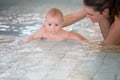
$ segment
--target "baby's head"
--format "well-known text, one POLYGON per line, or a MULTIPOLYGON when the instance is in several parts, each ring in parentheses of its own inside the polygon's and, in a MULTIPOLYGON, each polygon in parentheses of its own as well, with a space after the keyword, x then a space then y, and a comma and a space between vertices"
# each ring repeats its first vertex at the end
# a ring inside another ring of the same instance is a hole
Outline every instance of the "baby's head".
POLYGON ((63 14, 59 9, 55 8, 51 8, 47 13, 45 17, 45 26, 49 29, 53 30, 54 29, 55 31, 59 31, 57 30, 62 29, 63 24, 64 20, 63 18, 63 14))

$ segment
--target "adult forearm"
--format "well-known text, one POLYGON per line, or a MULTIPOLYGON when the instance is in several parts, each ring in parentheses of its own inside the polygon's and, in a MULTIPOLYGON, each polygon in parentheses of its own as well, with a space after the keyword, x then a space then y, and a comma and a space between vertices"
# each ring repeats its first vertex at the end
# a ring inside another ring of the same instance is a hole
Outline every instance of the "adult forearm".
POLYGON ((68 26, 84 18, 85 16, 85 11, 83 9, 78 12, 71 14, 65 15, 64 18, 64 26, 62 27, 68 26))
POLYGON ((105 40, 107 38, 109 33, 110 27, 111 26, 109 21, 106 19, 105 19, 101 21, 100 20, 99 24, 101 31, 102 34, 105 40))
POLYGON ((73 24, 79 20, 75 20, 73 14, 69 14, 65 16, 64 17, 64 26, 62 27, 68 26, 72 24, 73 24))

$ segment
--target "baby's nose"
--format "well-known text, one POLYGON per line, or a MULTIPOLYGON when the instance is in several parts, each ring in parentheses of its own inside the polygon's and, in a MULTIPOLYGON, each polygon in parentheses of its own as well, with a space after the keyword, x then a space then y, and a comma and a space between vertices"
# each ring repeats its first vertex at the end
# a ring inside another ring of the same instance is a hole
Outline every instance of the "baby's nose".
POLYGON ((54 27, 56 26, 51 26, 52 29, 56 28, 54 27))
POLYGON ((55 27, 51 27, 51 30, 54 31, 55 29, 55 27))

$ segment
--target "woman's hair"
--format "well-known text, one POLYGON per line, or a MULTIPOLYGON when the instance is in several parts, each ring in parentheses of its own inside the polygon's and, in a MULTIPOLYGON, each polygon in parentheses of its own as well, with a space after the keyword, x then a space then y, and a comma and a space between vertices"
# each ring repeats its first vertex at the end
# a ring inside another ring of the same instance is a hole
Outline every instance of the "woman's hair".
POLYGON ((91 7, 96 11, 100 12, 102 15, 102 12, 105 11, 103 10, 108 8, 109 10, 110 21, 113 22, 114 20, 114 16, 116 16, 120 17, 120 0, 83 0, 84 4, 91 7))

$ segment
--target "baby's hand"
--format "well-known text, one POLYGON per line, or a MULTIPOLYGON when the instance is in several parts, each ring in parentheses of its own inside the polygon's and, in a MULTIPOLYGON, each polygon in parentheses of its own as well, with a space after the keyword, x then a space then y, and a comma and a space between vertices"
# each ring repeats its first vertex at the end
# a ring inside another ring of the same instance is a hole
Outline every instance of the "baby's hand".
POLYGON ((11 44, 14 45, 19 45, 23 44, 23 41, 21 40, 16 40, 11 44))
POLYGON ((23 41, 19 41, 18 44, 23 44, 24 42, 23 41))
POLYGON ((23 40, 23 43, 27 43, 31 42, 27 39, 23 40))

